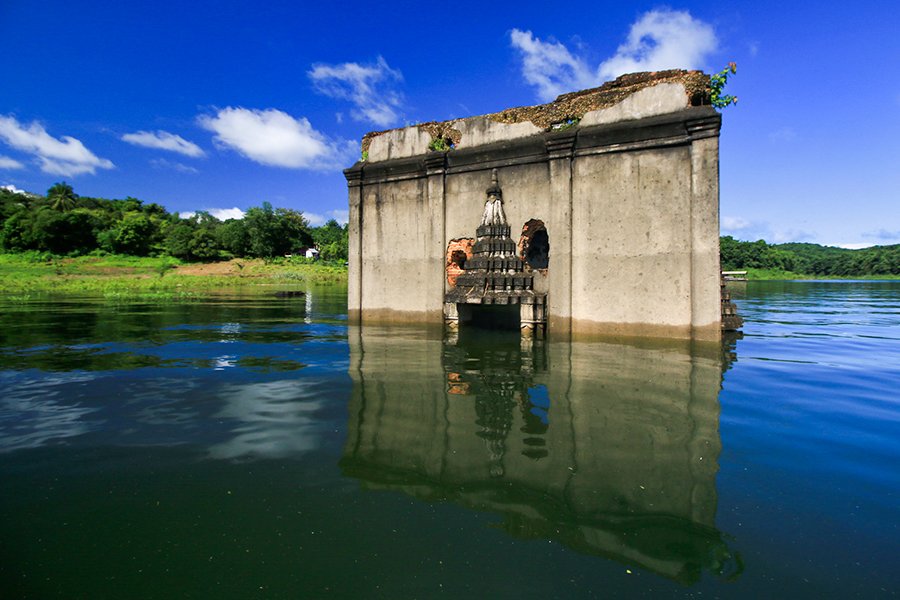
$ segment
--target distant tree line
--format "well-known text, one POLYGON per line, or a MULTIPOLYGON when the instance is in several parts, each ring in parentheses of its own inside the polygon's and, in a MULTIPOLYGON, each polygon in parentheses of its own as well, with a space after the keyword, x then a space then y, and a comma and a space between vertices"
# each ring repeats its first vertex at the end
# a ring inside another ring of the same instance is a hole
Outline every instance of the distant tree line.
POLYGON ((189 261, 211 261, 236 257, 270 258, 293 253, 302 248, 317 246, 324 260, 347 260, 348 229, 332 219, 320 227, 311 227, 301 212, 285 208, 274 208, 268 203, 248 209, 243 218, 221 221, 203 210, 185 219, 167 211, 163 206, 129 197, 114 200, 78 196, 70 184, 58 183, 50 188, 45 196, 19 193, 0 188, 0 250, 7 252, 38 251, 62 255, 79 255, 101 252, 142 256, 167 255, 189 261))
POLYGON ((808 243, 769 244, 762 240, 751 242, 739 241, 730 236, 720 238, 721 265, 723 270, 739 270, 751 268, 788 271, 806 275, 846 277, 880 275, 900 275, 900 244, 872 247, 854 250, 808 243))
MULTIPOLYGON (((311 227, 301 212, 285 208, 274 208, 268 203, 248 209, 243 218, 221 221, 207 212, 198 212, 187 218, 166 211, 163 206, 129 197, 111 200, 77 195, 71 185, 64 183, 53 184, 45 196, 19 193, 0 188, 0 250, 7 252, 37 251, 63 255, 80 255, 100 252, 145 256, 169 255, 186 261, 211 261, 236 257, 271 258, 293 253, 302 248, 316 246, 324 260, 348 260, 348 228, 332 220, 319 227, 311 227)), ((726 235, 720 239, 721 263, 723 270, 764 269, 819 276, 900 275, 900 245, 881 246, 852 250, 807 243, 769 244, 762 240, 747 243, 726 235)))

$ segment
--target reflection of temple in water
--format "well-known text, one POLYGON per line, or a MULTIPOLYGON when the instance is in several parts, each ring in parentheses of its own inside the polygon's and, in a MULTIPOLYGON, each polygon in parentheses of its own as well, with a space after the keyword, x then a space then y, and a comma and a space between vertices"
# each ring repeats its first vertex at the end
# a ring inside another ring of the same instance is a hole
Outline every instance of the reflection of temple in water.
POLYGON ((501 514, 503 529, 517 537, 555 540, 580 552, 602 556, 645 568, 684 583, 697 582, 703 569, 727 576, 739 572, 739 564, 715 527, 716 495, 715 480, 721 446, 718 430, 718 394, 728 354, 701 355, 678 343, 663 346, 598 343, 522 343, 519 336, 483 333, 447 341, 412 330, 359 327, 350 329, 352 393, 348 439, 341 464, 345 473, 358 479, 369 489, 397 490, 427 501, 448 500, 473 509, 501 514))

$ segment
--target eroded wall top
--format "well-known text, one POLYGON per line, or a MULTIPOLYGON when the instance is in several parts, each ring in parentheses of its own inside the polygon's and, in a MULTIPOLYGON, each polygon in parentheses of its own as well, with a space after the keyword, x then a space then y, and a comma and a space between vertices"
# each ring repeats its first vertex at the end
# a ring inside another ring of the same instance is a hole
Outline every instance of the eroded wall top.
POLYGON ((368 133, 362 140, 362 151, 367 161, 374 162, 421 155, 434 148, 466 148, 531 136, 550 130, 580 125, 596 125, 643 118, 675 112, 691 106, 709 104, 709 76, 699 71, 667 70, 667 71, 635 73, 624 75, 599 87, 561 95, 555 100, 546 104, 513 108, 485 115, 440 122, 429 122, 403 128, 368 133))

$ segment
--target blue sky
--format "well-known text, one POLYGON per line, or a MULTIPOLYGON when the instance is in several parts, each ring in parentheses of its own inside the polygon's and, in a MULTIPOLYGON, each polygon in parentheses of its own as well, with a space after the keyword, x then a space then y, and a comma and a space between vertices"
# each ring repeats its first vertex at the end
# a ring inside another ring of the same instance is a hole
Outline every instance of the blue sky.
POLYGON ((41 193, 60 179, 72 183, 78 194, 111 198, 133 196, 178 211, 210 210, 225 216, 264 202, 302 210, 315 222, 346 215, 346 185, 341 170, 359 158, 359 140, 366 131, 486 113, 546 101, 556 93, 593 86, 624 71, 679 67, 718 71, 730 60, 739 65, 726 90, 740 97, 738 105, 725 109, 721 141, 721 231, 739 238, 849 245, 900 243, 900 12, 893 2, 834 3, 732 2, 670 4, 606 2, 382 2, 77 2, 0 0, 0 184, 41 193))

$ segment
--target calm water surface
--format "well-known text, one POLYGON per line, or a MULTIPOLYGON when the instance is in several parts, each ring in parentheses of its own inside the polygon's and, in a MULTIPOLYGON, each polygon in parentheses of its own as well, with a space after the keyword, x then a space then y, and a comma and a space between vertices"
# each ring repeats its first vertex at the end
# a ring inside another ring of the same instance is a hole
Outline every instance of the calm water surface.
POLYGON ((732 290, 746 323, 743 337, 715 349, 678 343, 521 343, 517 337, 485 332, 449 338, 431 329, 347 327, 345 289, 310 288, 305 298, 224 295, 207 301, 176 304, 106 303, 76 298, 0 302, 0 598, 613 597, 894 597, 900 586, 900 282, 779 282, 739 284, 732 290))

